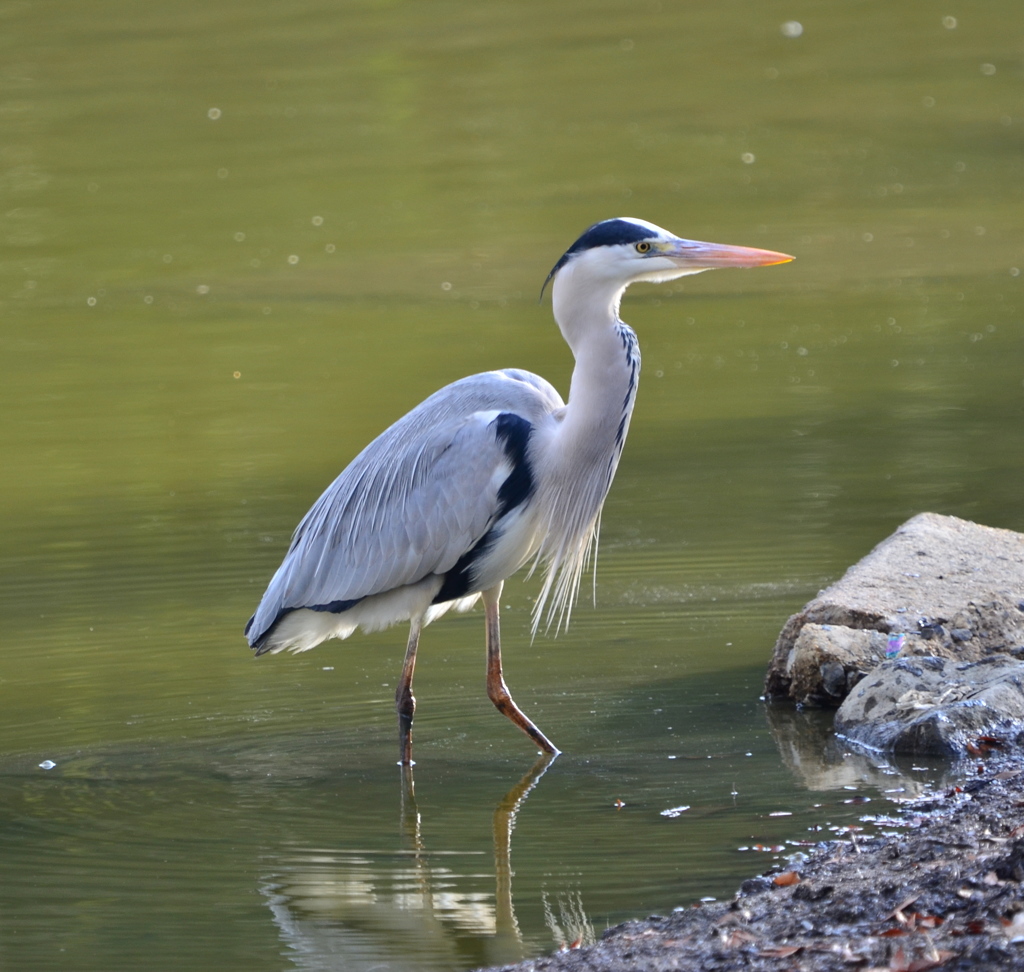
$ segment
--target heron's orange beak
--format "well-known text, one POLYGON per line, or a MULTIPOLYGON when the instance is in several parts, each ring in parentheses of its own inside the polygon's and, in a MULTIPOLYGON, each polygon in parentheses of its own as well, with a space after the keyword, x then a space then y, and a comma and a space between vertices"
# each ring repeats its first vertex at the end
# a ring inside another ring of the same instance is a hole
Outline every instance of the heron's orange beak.
POLYGON ((779 252, 748 247, 725 245, 680 239, 675 241, 655 244, 655 248, 661 250, 660 255, 670 258, 680 266, 694 271, 719 268, 739 268, 767 266, 789 262, 795 259, 793 256, 779 252))

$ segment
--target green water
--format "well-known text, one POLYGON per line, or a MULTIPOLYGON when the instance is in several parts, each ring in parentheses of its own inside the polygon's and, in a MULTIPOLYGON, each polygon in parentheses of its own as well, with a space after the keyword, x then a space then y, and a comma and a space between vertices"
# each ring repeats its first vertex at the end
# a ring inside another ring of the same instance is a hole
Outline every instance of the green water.
POLYGON ((0 959, 3 969, 464 969, 548 951, 623 919, 723 895, 776 858, 740 847, 804 839, 862 816, 845 786, 888 809, 883 791, 934 778, 941 768, 892 770, 829 748, 814 720, 766 710, 758 699, 766 659, 783 620, 909 516, 927 509, 1021 530, 1024 471, 1024 117, 1018 4, 842 2, 326 3, 7 0, 0 4, 0 959), (572 362, 537 292, 551 265, 588 223, 617 214, 647 218, 685 236, 778 249, 798 256, 792 265, 632 289, 622 312, 640 334, 645 366, 632 432, 604 518, 596 608, 582 604, 567 635, 529 641, 532 582, 507 584, 503 614, 507 680, 522 707, 565 752, 538 780, 529 778, 532 751, 484 697, 481 615, 444 619, 425 633, 418 672, 415 795, 396 769, 392 696, 405 642, 401 629, 326 645, 304 656, 253 660, 240 633, 306 507, 366 441, 437 387, 470 372, 514 365, 540 372, 566 392, 572 362))

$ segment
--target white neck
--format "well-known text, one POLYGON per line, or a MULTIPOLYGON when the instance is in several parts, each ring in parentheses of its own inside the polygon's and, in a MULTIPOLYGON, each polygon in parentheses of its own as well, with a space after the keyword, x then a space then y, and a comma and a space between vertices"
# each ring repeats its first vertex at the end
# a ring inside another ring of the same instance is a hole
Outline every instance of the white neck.
POLYGON ((567 622, 589 552, 595 548, 600 512, 619 461, 632 410, 639 372, 639 354, 634 333, 618 319, 618 305, 626 284, 593 273, 584 260, 573 260, 556 274, 552 294, 554 317, 576 360, 567 406, 534 457, 545 494, 538 506, 543 512, 538 534, 540 559, 547 565, 545 581, 534 609, 534 632, 545 616, 548 622, 567 622), (550 595, 554 600, 544 609, 550 595))
POLYGON ((590 273, 578 272, 571 262, 555 277, 552 294, 553 312, 559 327, 574 356, 576 364, 573 372, 563 428, 563 448, 578 446, 573 440, 579 437, 598 438, 592 445, 609 450, 608 437, 617 435, 624 411, 631 412, 638 371, 638 354, 624 343, 624 334, 633 335, 619 319, 618 308, 625 286, 618 280, 596 278, 590 273))

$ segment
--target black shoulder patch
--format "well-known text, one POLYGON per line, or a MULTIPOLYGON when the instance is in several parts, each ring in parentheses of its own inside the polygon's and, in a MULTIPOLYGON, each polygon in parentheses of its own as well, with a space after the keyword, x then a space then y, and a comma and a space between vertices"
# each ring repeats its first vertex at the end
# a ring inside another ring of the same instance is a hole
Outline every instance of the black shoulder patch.
POLYGON ((492 422, 498 442, 502 445, 505 453, 512 467, 511 472, 498 490, 499 507, 497 515, 499 519, 511 510, 525 502, 534 491, 534 482, 532 469, 527 456, 528 445, 533 429, 532 424, 520 415, 506 412, 499 415, 492 422))
MULTIPOLYGON (((534 491, 534 477, 527 453, 533 426, 528 420, 514 413, 502 412, 492 422, 497 440, 502 447, 511 466, 511 471, 498 490, 498 508, 494 519, 495 525, 508 513, 528 500, 534 491)), ((478 542, 458 560, 451 570, 446 573, 440 590, 431 603, 436 604, 454 600, 472 593, 472 570, 476 561, 490 549, 497 537, 496 529, 493 525, 478 542)))

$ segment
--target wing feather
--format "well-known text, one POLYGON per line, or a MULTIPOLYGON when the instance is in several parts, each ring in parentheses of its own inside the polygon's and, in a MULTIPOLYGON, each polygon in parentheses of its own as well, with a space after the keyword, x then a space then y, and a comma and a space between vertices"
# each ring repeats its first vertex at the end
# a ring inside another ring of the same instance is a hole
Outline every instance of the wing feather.
POLYGON ((246 632, 253 645, 288 610, 357 600, 417 582, 431 574, 445 574, 485 535, 500 511, 498 491, 512 469, 492 424, 499 413, 514 412, 533 424, 563 405, 559 395, 545 380, 526 372, 510 370, 473 376, 443 388, 385 431, 364 449, 325 491, 295 529, 287 555, 270 584, 246 632))

